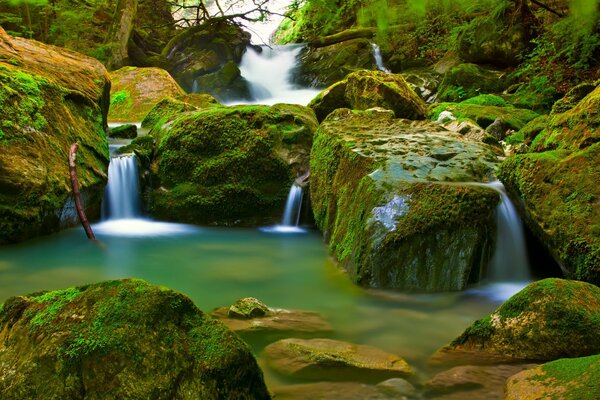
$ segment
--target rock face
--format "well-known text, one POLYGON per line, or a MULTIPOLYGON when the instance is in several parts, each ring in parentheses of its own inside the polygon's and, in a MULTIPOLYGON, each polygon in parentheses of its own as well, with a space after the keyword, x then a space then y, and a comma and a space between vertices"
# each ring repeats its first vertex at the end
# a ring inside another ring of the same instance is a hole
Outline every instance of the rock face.
POLYGON ((0 108, 2 112, 2 123, 0 130, 0 243, 23 240, 38 235, 56 231, 62 226, 78 223, 73 203, 70 198, 71 188, 69 177, 68 154, 71 144, 77 141, 80 145, 77 155, 77 172, 87 215, 91 219, 99 215, 109 158, 105 131, 110 85, 107 72, 99 62, 71 51, 20 38, 9 37, 0 27, 0 108))
POLYGON ((295 74, 294 82, 304 86, 319 87, 326 87, 344 79, 345 76, 354 71, 364 69, 376 69, 370 41, 366 39, 354 39, 328 46, 316 48, 310 47, 305 47, 301 52, 298 58, 299 67, 295 74))
POLYGON ((537 126, 527 126, 515 135, 530 145, 531 153, 516 155, 507 159, 500 168, 499 175, 511 196, 520 199, 518 205, 526 223, 551 252, 566 271, 568 277, 600 285, 600 187, 597 183, 600 177, 600 85, 569 111, 549 116, 541 121, 532 121, 537 126))
POLYGON ((406 377, 412 375, 412 370, 406 362, 398 356, 384 352, 374 347, 354 344, 328 339, 284 339, 271 344, 264 349, 269 365, 279 372, 301 378, 326 380, 330 381, 341 380, 375 381, 393 377, 406 377))
POLYGON ((270 308, 255 298, 245 298, 238 300, 233 306, 218 308, 210 314, 221 321, 233 331, 246 333, 251 332, 290 332, 303 333, 326 332, 332 331, 331 327, 319 314, 307 311, 270 308))
POLYGON ((109 121, 120 122, 142 121, 147 113, 160 101, 167 97, 174 97, 186 94, 183 90, 169 74, 167 71, 159 68, 148 68, 124 67, 116 71, 111 72, 110 76, 112 83, 110 108, 108 117, 109 121))
POLYGON ((489 316, 475 322, 447 347, 441 350, 438 355, 440 359, 463 355, 467 358, 473 355, 481 359, 510 360, 552 360, 564 357, 580 357, 600 352, 600 288, 585 282, 549 278, 531 284, 512 297, 489 316))
POLYGON ((432 123, 392 119, 389 113, 340 109, 331 114, 321 125, 315 136, 311 157, 311 198, 316 223, 329 242, 330 250, 347 270, 354 281, 364 286, 426 291, 462 290, 469 281, 477 281, 491 250, 495 228, 494 211, 500 197, 493 190, 476 186, 455 184, 459 182, 482 182, 493 172, 497 157, 488 145, 464 139, 461 135, 447 131, 432 123))
POLYGON ((559 398, 565 400, 594 400, 600 398, 600 355, 587 357, 557 360, 522 372, 511 377, 507 383, 505 400, 526 400, 559 398))
POLYGON ((379 71, 372 71, 362 70, 350 74, 343 80, 326 89, 310 102, 309 107, 313 108, 320 122, 331 112, 339 108, 347 108, 361 110, 377 107, 392 110, 397 118, 423 119, 427 112, 427 108, 423 100, 417 95, 400 75, 389 74, 379 71))
POLYGON ((256 361, 245 343, 223 325, 202 313, 187 297, 170 290, 150 285, 143 281, 127 279, 50 292, 43 292, 8 299, 0 310, 0 376, 5 377, 0 382, 0 394, 3 399, 46 398, 77 399, 91 398, 182 399, 206 399, 239 398, 266 399, 270 398, 256 361))
POLYGON ((169 121, 149 133, 155 138, 156 148, 152 169, 154 189, 150 193, 149 208, 152 215, 159 218, 194 223, 239 224, 271 223, 273 217, 279 218, 292 181, 308 170, 308 159, 313 133, 317 125, 314 113, 307 107, 280 104, 272 107, 255 106, 217 107, 164 117, 169 121))
POLYGON ((239 26, 225 22, 213 22, 192 27, 184 30, 170 41, 165 47, 162 54, 172 63, 171 73, 182 87, 188 92, 192 91, 194 80, 200 76, 218 71, 228 62, 239 64, 242 56, 250 42, 250 34, 242 30, 239 26))

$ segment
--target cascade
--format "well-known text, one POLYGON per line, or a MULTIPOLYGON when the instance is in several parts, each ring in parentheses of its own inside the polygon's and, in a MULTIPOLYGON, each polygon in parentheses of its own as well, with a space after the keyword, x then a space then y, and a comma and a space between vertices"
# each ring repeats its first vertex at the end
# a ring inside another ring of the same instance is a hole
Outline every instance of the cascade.
POLYGON ((529 266, 526 249, 526 245, 523 230, 522 222, 513 204, 507 194, 504 187, 500 181, 496 181, 486 185, 500 193, 501 200, 497 208, 497 229, 496 248, 489 266, 489 270, 488 275, 490 280, 494 282, 505 282, 526 281, 530 279, 529 266))
MULTIPOLYGON (((278 103, 300 104, 305 105, 318 94, 320 90, 309 88, 301 88, 291 82, 292 75, 297 66, 297 57, 304 45, 287 45, 283 46, 261 46, 261 52, 250 46, 244 54, 240 64, 241 75, 245 78, 248 83, 252 97, 256 100, 251 103, 271 105, 278 103)), ((229 104, 249 103, 245 102, 233 101, 229 104)))
POLYGON ((380 49, 378 45, 374 43, 371 43, 372 51, 373 49, 373 54, 376 65, 379 70, 384 72, 391 73, 391 71, 384 65, 380 49))
POLYGON ((105 191, 102 214, 103 214, 103 220, 109 220, 131 218, 137 218, 140 214, 138 172, 137 163, 135 155, 125 155, 121 156, 113 156, 111 158, 108 170, 108 182, 105 191))
POLYGON ((303 195, 303 191, 302 187, 298 185, 294 182, 291 187, 287 199, 283 217, 282 222, 282 226, 298 226, 300 218, 302 201, 303 195))

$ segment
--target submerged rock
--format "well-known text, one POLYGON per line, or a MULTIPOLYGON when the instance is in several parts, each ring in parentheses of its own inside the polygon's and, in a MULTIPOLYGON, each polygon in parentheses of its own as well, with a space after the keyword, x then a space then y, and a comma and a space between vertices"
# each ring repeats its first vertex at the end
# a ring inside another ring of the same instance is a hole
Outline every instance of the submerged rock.
POLYGON ((149 213, 158 218, 193 223, 234 224, 259 224, 272 223, 274 217, 278 219, 294 177, 304 174, 308 169, 308 159, 313 133, 317 125, 314 113, 308 107, 280 104, 273 106, 250 106, 216 107, 179 114, 171 114, 164 123, 159 124, 150 132, 156 143, 155 157, 152 168, 154 186, 150 194, 149 213))
POLYGON ((72 190, 69 176, 68 155, 70 146, 77 141, 80 145, 77 154, 77 173, 88 220, 99 216, 109 159, 106 131, 106 117, 108 109, 110 84, 106 69, 96 60, 68 50, 21 38, 11 37, 0 27, 0 108, 2 112, 0 133, 0 243, 13 242, 56 231, 61 227, 79 223, 71 195, 72 190))
POLYGON ((425 291, 462 290, 469 281, 477 281, 491 254, 495 224, 494 211, 500 197, 493 190, 458 182, 485 182, 494 170, 498 159, 493 150, 485 144, 468 140, 433 123, 395 119, 387 113, 341 109, 331 114, 321 125, 315 136, 311 157, 311 198, 316 223, 328 242, 332 253, 347 270, 354 281, 364 286, 425 291))
POLYGON ((132 122, 142 121, 146 115, 158 102, 167 97, 174 97, 185 94, 184 92, 167 71, 159 68, 148 68, 124 67, 110 73, 111 81, 112 81, 111 92, 111 104, 108 117, 109 121, 120 122, 132 122))
POLYGON ((308 104, 315 112, 320 122, 331 112, 339 108, 346 108, 362 110, 378 107, 392 110, 397 118, 424 119, 427 113, 427 109, 424 102, 407 83, 401 75, 390 74, 379 71, 372 71, 362 70, 350 74, 343 80, 327 88, 308 104))
POLYGON ((468 362, 472 360, 483 362, 526 360, 552 360, 564 357, 580 357, 600 353, 600 288, 584 282, 550 278, 531 284, 508 300, 490 315, 475 322, 448 346, 440 350, 433 359, 437 361, 459 361, 468 362))
POLYGON ((355 380, 361 382, 369 382, 394 377, 407 377, 413 373, 409 365, 399 356, 391 354, 370 346, 359 345, 328 339, 284 339, 271 344, 265 348, 265 352, 269 366, 281 373, 301 378, 312 379, 320 379, 332 381, 343 380, 355 380))
POLYGON ((260 370, 247 345, 236 335, 220 323, 203 314, 187 297, 168 289, 151 285, 141 280, 124 279, 50 292, 43 292, 8 299, 0 310, 0 377, 0 397, 5 399, 44 398, 76 399, 93 398, 180 399, 211 399, 234 398, 270 399, 260 370))
POLYGON ((522 142, 529 145, 530 153, 516 155, 507 159, 500 168, 499 175, 511 196, 519 200, 517 204, 525 221, 531 230, 549 250, 565 271, 568 277, 600 285, 600 186, 598 182, 600 178, 600 97, 600 85, 569 111, 533 121, 521 131, 509 138, 515 144, 522 142))
POLYGON ((600 398, 600 355, 581 358, 573 358, 557 360, 519 373, 511 377, 507 382, 505 400, 529 400, 559 398, 563 400, 595 400, 600 398))
POLYGON ((294 332, 301 333, 328 332, 333 331, 331 327, 318 313, 306 311, 269 308, 265 304, 254 298, 244 298, 239 300, 233 306, 218 308, 212 312, 211 316, 218 319, 234 331, 242 333, 255 332, 294 332))

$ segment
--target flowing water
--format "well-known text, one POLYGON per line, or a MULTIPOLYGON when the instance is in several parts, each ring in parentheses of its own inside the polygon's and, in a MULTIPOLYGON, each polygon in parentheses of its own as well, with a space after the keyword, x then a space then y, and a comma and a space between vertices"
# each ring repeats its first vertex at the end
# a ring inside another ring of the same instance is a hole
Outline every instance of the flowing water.
POLYGON ((249 47, 243 56, 239 67, 242 75, 248 82, 251 94, 255 100, 251 102, 232 101, 228 104, 245 104, 249 103, 270 105, 280 103, 300 104, 306 105, 321 91, 313 88, 302 88, 291 82, 292 74, 297 65, 297 58, 304 45, 287 45, 285 46, 261 46, 262 51, 249 47))
POLYGON ((381 51, 378 45, 374 43, 371 43, 372 51, 373 49, 373 54, 376 65, 379 70, 384 72, 391 73, 391 71, 384 65, 381 53, 381 51))

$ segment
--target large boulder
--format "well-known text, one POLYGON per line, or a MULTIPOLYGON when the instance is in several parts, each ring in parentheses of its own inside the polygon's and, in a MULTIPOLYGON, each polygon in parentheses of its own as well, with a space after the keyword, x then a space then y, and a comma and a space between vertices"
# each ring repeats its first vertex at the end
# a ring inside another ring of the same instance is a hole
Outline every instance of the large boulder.
POLYGON ((311 109, 301 106, 279 104, 274 106, 252 106, 216 107, 174 115, 165 123, 150 132, 156 141, 155 157, 152 168, 154 189, 150 193, 149 210, 155 217, 192 223, 247 224, 273 222, 273 218, 279 217, 291 184, 295 177, 302 175, 308 170, 308 160, 313 133, 317 126, 317 121, 311 109))
POLYGON ((317 48, 308 46, 303 48, 298 57, 298 67, 294 74, 294 82, 304 86, 319 87, 324 87, 329 86, 343 79, 348 74, 357 70, 377 68, 373 57, 371 44, 369 40, 365 39, 355 39, 317 48))
POLYGON ((427 112, 427 108, 424 102, 407 83, 402 76, 378 71, 361 70, 350 74, 343 80, 327 88, 308 104, 315 112, 320 122, 330 113, 339 108, 347 108, 361 110, 377 107, 392 110, 397 118, 417 119, 424 119, 427 112))
POLYGON ((511 377, 506 384, 504 400, 530 400, 558 398, 564 400, 595 400, 600 398, 600 355, 579 358, 563 359, 544 364, 522 372, 511 377))
POLYGON ((110 73, 112 83, 110 108, 108 118, 112 122, 121 122, 142 121, 146 115, 158 102, 167 97, 174 97, 186 94, 183 90, 169 74, 167 71, 159 68, 148 68, 124 67, 116 71, 110 73))
POLYGON ((433 123, 394 119, 390 113, 377 110, 359 111, 340 109, 331 114, 316 132, 311 153, 311 197, 316 223, 329 242, 330 250, 347 270, 354 281, 364 286, 426 291, 462 290, 469 281, 477 281, 493 247, 494 212, 500 196, 493 190, 479 186, 458 184, 462 182, 484 182, 494 169, 498 158, 490 147, 482 143, 468 140, 433 123))
POLYGON ((512 197, 520 199, 518 205, 526 223, 551 252, 567 273, 568 277, 600 284, 600 198, 600 187, 597 183, 600 177, 600 85, 566 113, 555 114, 543 119, 538 128, 516 133, 520 138, 530 144, 531 153, 519 154, 509 158, 502 164, 498 174, 512 197))
POLYGON ((462 359, 471 362, 475 359, 480 361, 553 360, 564 357, 579 357, 600 353, 600 288, 589 283, 552 278, 548 278, 531 284, 508 300, 490 315, 475 322, 448 346, 440 350, 434 358, 439 360, 462 359))
POLYGON ((203 75, 219 71, 226 63, 231 62, 238 64, 250 43, 250 34, 242 30, 238 25, 229 23, 225 21, 209 22, 186 29, 172 39, 163 50, 162 55, 167 57, 172 66, 169 70, 181 86, 188 92, 192 91, 195 79, 203 75))
POLYGON ((444 75, 438 89, 438 100, 443 101, 458 102, 481 94, 496 93, 500 93, 509 85, 509 81, 505 72, 479 66, 479 65, 468 63, 451 67, 444 75))
POLYGON ((265 349, 265 353, 269 366, 279 372, 284 374, 306 379, 318 379, 330 381, 343 380, 356 380, 364 382, 377 381, 394 377, 409 377, 413 372, 409 365, 399 356, 385 352, 372 346, 360 345, 329 339, 284 339, 268 345, 265 349))
POLYGON ((187 297, 168 289, 151 285, 141 280, 125 279, 48 292, 40 292, 8 299, 0 309, 0 396, 7 400, 42 398, 79 399, 96 398, 169 399, 212 399, 233 398, 270 399, 262 374, 248 346, 236 335, 223 325, 204 314, 187 297))
POLYGON ((109 159, 105 130, 110 86, 108 74, 98 61, 71 51, 8 35, 0 27, 0 108, 3 112, 0 133, 0 243, 22 240, 38 235, 56 231, 62 226, 75 224, 78 220, 71 197, 71 186, 69 178, 68 155, 71 144, 78 142, 80 146, 77 155, 77 172, 87 214, 92 219, 99 215, 109 159))

